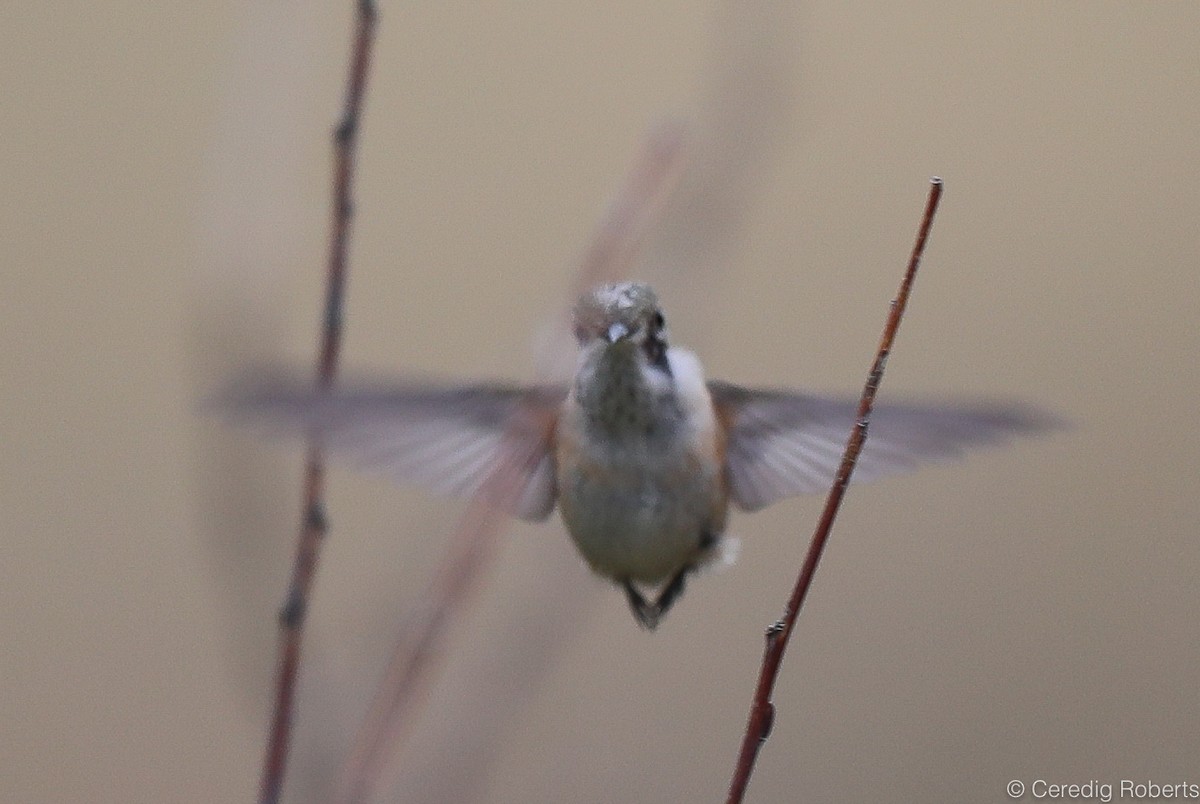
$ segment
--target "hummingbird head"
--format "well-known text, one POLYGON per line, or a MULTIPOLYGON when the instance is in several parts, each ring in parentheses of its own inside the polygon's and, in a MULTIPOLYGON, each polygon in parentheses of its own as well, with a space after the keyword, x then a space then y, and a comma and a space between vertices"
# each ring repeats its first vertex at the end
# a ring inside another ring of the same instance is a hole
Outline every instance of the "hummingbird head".
POLYGON ((580 346, 586 348, 598 343, 604 351, 616 349, 642 352, 651 365, 668 371, 666 357, 667 343, 665 321, 653 289, 645 283, 625 282, 601 286, 583 295, 576 304, 574 311, 574 331, 580 346))
POLYGON ((665 322, 654 292, 648 284, 625 282, 598 287, 580 297, 574 309, 574 332, 581 348, 574 389, 575 397, 589 416, 591 423, 602 430, 607 437, 634 436, 643 437, 652 430, 661 429, 677 418, 678 408, 675 402, 676 383, 668 355, 665 322))

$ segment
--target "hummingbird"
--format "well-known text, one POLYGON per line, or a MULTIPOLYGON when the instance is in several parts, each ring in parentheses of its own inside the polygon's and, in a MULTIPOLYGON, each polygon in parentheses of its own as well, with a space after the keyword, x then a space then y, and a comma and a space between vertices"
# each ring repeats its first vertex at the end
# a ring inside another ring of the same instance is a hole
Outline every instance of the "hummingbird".
MULTIPOLYGON (((620 587, 639 626, 652 631, 681 595, 692 574, 729 558, 736 541, 725 535, 730 508, 754 512, 784 498, 827 490, 840 463, 843 446, 856 417, 857 400, 775 389, 753 389, 707 378, 695 354, 669 345, 666 321, 653 288, 641 282, 624 282, 600 286, 582 295, 573 309, 573 327, 579 353, 570 383, 523 386, 491 383, 447 384, 405 381, 318 391, 264 375, 237 384, 217 401, 231 419, 275 435, 313 437, 334 457, 442 495, 466 497, 482 493, 514 517, 542 521, 557 507, 566 530, 591 570, 620 587), (499 494, 489 481, 506 449, 522 458, 507 463, 508 491, 499 494)), ((923 463, 959 457, 966 449, 1052 428, 1053 418, 1025 406, 998 404, 880 404, 872 414, 868 438, 852 477, 856 483, 913 470, 923 463)))

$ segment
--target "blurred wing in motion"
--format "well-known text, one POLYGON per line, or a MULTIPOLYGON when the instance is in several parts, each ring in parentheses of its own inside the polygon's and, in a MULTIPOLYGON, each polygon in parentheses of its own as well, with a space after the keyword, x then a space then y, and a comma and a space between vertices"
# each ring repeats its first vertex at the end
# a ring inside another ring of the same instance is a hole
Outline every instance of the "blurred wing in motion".
POLYGON ((447 496, 470 497, 482 490, 503 456, 518 474, 514 493, 496 493, 490 501, 518 517, 533 521, 545 519, 554 508, 556 497, 553 461, 554 420, 566 389, 549 386, 527 388, 497 385, 441 386, 422 383, 339 387, 325 394, 297 381, 260 376, 238 382, 207 405, 225 419, 269 438, 316 439, 331 456, 354 467, 447 496))
MULTIPOLYGON (((856 415, 858 400, 829 398, 784 391, 748 389, 714 380, 709 386, 719 418, 728 424, 727 473, 732 500, 743 510, 755 511, 785 497, 827 491, 832 483, 856 415)), ((1019 405, 986 404, 972 405, 880 405, 872 411, 868 437, 853 474, 856 483, 913 470, 922 464, 961 457, 967 448, 1003 442, 1016 435, 1027 435, 1062 427, 1062 422, 1047 414, 1019 405)))

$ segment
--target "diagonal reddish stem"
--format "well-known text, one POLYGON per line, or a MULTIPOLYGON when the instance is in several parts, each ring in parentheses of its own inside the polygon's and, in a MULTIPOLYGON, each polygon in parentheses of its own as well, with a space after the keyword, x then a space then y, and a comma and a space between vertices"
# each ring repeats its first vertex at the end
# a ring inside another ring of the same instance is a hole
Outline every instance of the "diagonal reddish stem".
POLYGON ((783 657, 836 517, 859 455, 866 440, 872 407, 926 244, 943 188, 941 178, 931 179, 930 191, 916 240, 897 295, 893 300, 873 365, 860 398, 856 419, 826 503, 782 618, 767 630, 763 660, 737 762, 727 797, 728 804, 736 804, 742 801, 760 749, 769 736, 776 713, 771 698, 783 657))

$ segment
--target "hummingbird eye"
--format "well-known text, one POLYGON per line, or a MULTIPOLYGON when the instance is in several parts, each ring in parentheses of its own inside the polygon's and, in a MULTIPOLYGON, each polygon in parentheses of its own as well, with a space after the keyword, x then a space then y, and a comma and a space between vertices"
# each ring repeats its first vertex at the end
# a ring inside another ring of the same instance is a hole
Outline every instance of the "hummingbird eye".
POLYGON ((661 311, 655 311, 652 317, 651 322, 654 329, 659 330, 665 326, 665 319, 661 311))

